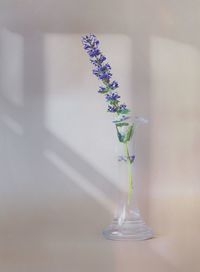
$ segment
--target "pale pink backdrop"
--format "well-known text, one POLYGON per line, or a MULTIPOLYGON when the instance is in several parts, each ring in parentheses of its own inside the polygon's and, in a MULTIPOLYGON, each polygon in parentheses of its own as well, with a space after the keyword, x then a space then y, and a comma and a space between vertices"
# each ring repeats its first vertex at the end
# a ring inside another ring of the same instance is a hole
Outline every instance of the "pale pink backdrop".
POLYGON ((149 1, 145 0, 121 1, 64 1, 0 0, 0 185, 0 271, 58 271, 107 271, 111 272, 148 271, 187 271, 198 272, 200 268, 199 262, 200 192, 199 180, 200 176, 199 164, 200 158, 200 109, 199 105, 200 95, 200 39, 198 34, 200 1, 149 1), (140 128, 136 137, 137 147, 136 171, 135 176, 138 182, 137 192, 140 208, 145 220, 155 231, 155 239, 143 242, 118 243, 104 240, 101 234, 101 229, 111 221, 114 204, 114 196, 121 188, 117 178, 117 167, 114 159, 116 144, 114 128, 111 124, 111 117, 106 113, 105 103, 97 93, 98 81, 92 76, 91 69, 87 56, 81 47, 80 35, 93 31, 101 41, 102 48, 112 66, 114 77, 120 82, 120 94, 133 110, 133 114, 149 118, 149 124, 140 128))

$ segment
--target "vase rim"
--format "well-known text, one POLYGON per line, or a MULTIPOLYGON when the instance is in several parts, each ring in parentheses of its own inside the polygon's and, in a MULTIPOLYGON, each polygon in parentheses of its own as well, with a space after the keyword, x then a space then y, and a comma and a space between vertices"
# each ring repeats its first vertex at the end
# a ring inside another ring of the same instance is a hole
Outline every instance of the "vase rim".
POLYGON ((120 117, 115 118, 112 122, 116 124, 124 121, 127 121, 133 124, 144 124, 148 123, 148 119, 144 117, 140 116, 133 116, 133 117, 129 115, 130 116, 123 115, 120 117))

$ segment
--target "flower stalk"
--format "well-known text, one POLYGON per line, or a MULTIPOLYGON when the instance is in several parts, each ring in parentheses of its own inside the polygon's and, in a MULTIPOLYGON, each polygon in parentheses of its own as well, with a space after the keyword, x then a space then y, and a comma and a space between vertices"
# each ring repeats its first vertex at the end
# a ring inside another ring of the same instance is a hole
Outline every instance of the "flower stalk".
POLYGON ((132 175, 131 166, 136 156, 130 156, 128 147, 128 143, 132 137, 134 132, 134 123, 129 122, 130 116, 130 111, 125 103, 120 103, 120 96, 116 90, 119 86, 118 82, 112 79, 111 67, 109 63, 106 62, 106 57, 104 56, 99 48, 99 41, 94 34, 90 34, 82 37, 82 41, 83 47, 86 51, 89 56, 90 60, 94 67, 93 70, 93 74, 101 81, 101 85, 99 87, 98 93, 104 96, 107 104, 107 111, 115 115, 113 122, 115 125, 117 132, 118 139, 124 146, 124 158, 127 163, 128 171, 128 203, 129 205, 131 200, 133 189, 133 180, 132 175))

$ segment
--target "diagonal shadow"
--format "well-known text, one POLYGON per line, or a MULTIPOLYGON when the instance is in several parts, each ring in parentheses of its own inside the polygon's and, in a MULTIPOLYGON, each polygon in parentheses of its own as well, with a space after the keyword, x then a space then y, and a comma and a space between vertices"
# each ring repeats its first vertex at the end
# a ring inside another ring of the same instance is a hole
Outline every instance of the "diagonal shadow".
POLYGON ((46 130, 46 134, 45 138, 46 140, 45 145, 45 149, 53 151, 69 165, 73 168, 83 177, 90 182, 94 186, 96 186, 99 190, 105 194, 109 195, 110 198, 114 198, 114 194, 119 194, 120 192, 119 188, 108 179, 88 162, 85 160, 78 154, 68 145, 64 143, 54 135, 48 131, 46 130))
MULTIPOLYGON (((111 199, 115 198, 115 194, 120 190, 88 162, 86 161, 78 154, 45 128, 45 92, 43 58, 44 58, 43 45, 43 35, 36 35, 28 35, 24 36, 24 103, 23 108, 20 108, 6 98, 2 94, 0 98, 2 107, 1 108, 2 112, 17 121, 23 127, 23 140, 19 141, 24 145, 25 154, 27 157, 26 161, 27 171, 30 171, 30 175, 34 180, 39 180, 41 172, 45 177, 44 168, 43 170, 44 160, 46 160, 45 164, 49 164, 48 169, 53 167, 44 155, 46 149, 50 150, 55 153, 68 165, 72 167, 77 172, 94 187, 95 187, 104 195, 111 199)), ((56 172, 59 169, 55 169, 56 172)))

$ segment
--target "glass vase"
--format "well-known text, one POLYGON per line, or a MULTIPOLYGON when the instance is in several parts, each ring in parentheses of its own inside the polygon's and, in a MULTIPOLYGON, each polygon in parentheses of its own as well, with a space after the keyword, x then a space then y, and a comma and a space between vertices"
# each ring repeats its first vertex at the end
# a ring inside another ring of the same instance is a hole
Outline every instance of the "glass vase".
MULTIPOLYGON (((108 239, 115 240, 144 240, 149 239, 153 237, 153 232, 151 228, 146 225, 140 213, 137 203, 136 194, 136 189, 137 183, 135 180, 134 169, 136 157, 135 152, 135 135, 138 125, 143 123, 147 123, 146 119, 139 117, 141 118, 133 118, 132 126, 134 129, 132 137, 130 137, 129 141, 121 142, 119 141, 117 149, 117 160, 119 172, 119 181, 122 185, 121 187, 120 194, 113 219, 110 225, 103 230, 103 236, 108 239)), ((117 130, 118 135, 123 135, 124 131, 124 127, 118 127, 117 130)), ((127 132, 124 133, 127 134, 127 132)))

